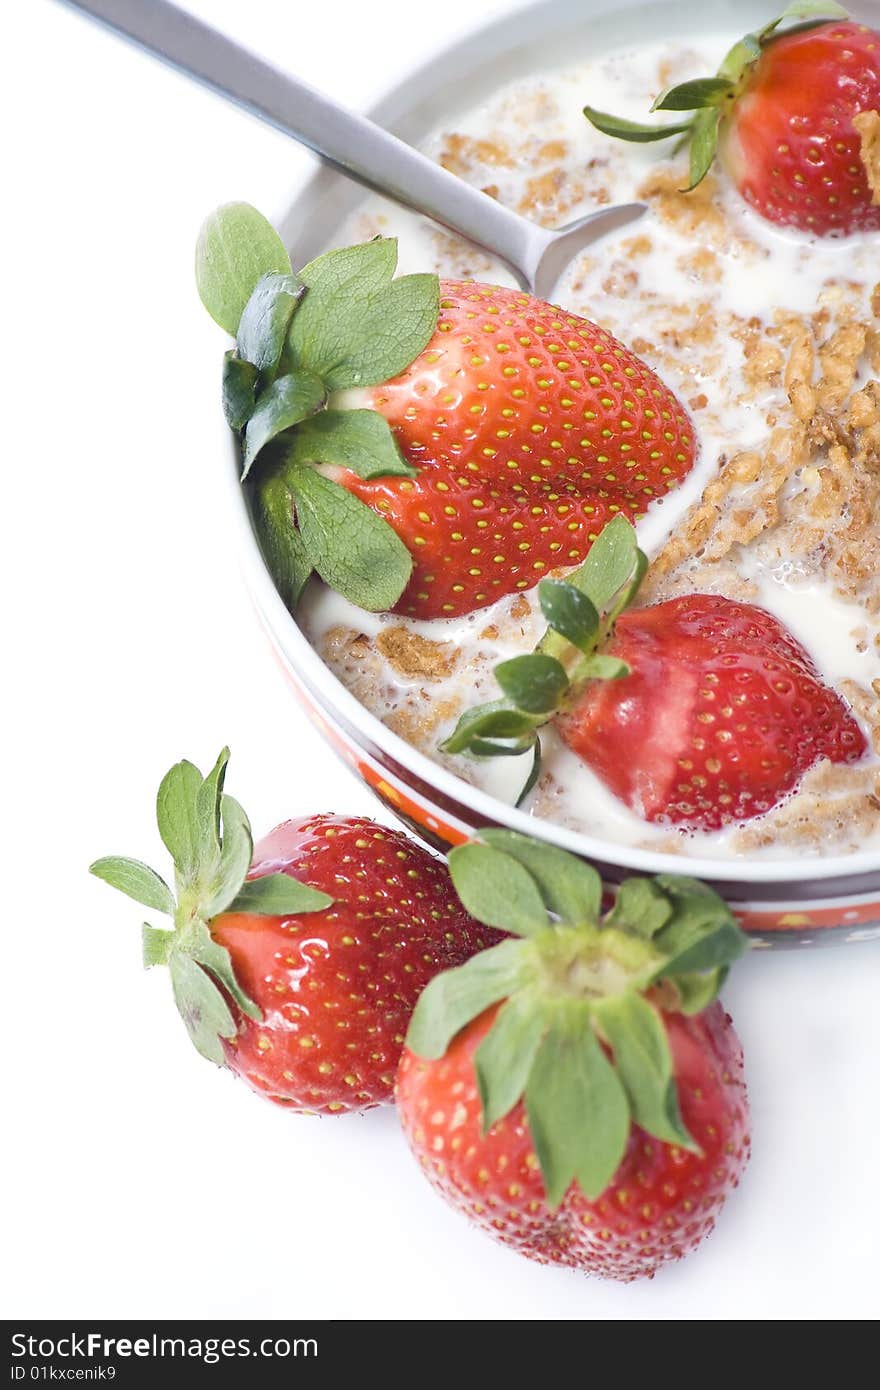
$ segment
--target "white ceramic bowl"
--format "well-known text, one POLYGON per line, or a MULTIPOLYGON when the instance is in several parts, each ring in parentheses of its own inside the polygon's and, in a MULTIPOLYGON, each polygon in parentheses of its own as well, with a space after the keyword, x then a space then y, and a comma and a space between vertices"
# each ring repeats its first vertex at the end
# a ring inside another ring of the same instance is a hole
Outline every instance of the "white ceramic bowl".
MULTIPOLYGON (((296 693, 332 746, 385 802, 421 836, 439 847, 462 842, 478 826, 501 825, 538 836, 594 862, 610 885, 634 873, 685 872, 711 883, 731 904, 746 929, 772 945, 864 939, 880 933, 880 857, 875 853, 783 859, 687 859, 606 842, 529 816, 471 787, 411 747, 359 704, 319 658, 278 596, 261 554, 238 479, 240 460, 233 444, 226 474, 235 494, 234 505, 245 573, 258 613, 296 693)), ((409 74, 369 113, 379 122, 416 145, 439 123, 456 112, 458 91, 466 90, 469 105, 510 79, 628 42, 699 31, 742 32, 767 20, 768 0, 544 0, 481 29, 437 54, 429 64, 409 74)), ((325 170, 316 173, 298 192, 281 229, 297 266, 334 242, 334 234, 365 194, 340 176, 325 170)))

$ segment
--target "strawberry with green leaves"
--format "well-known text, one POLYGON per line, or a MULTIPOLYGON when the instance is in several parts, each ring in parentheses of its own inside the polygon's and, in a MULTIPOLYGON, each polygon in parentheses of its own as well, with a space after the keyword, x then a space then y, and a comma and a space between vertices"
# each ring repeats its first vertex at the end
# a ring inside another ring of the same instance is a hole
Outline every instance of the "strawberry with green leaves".
POLYGON ((352 480, 352 490, 384 515, 414 553, 414 574, 397 609, 421 619, 459 616, 508 594, 534 587, 551 569, 579 564, 606 523, 618 513, 636 520, 687 476, 695 456, 692 424, 674 396, 641 361, 598 326, 522 292, 478 284, 442 281, 438 330, 425 352, 397 380, 359 394, 361 402, 386 417, 415 477, 352 480))
POLYGON ((535 652, 500 663, 494 672, 504 698, 467 711, 443 746, 446 753, 468 753, 480 757, 534 753, 529 788, 537 775, 540 752, 539 729, 551 720, 562 739, 620 800, 649 822, 710 831, 768 812, 788 795, 820 758, 847 764, 861 759, 868 746, 863 732, 842 698, 822 681, 806 651, 776 617, 759 608, 718 595, 689 594, 648 607, 629 609, 648 566, 631 525, 620 517, 606 527, 583 566, 564 580, 544 580, 538 598, 550 628, 535 652))
POLYGON ((430 619, 458 616, 535 585, 550 569, 580 564, 605 522, 618 513, 636 519, 687 475, 696 457, 692 426, 682 406, 647 366, 598 326, 521 292, 415 274, 395 279, 396 241, 385 239, 326 253, 294 275, 278 236, 255 210, 236 203, 218 210, 203 227, 197 258, 199 293, 213 317, 237 339, 225 358, 224 397, 227 420, 242 436, 243 473, 267 562, 288 605, 294 607, 311 572, 361 607, 430 619))
POLYGON ((730 965, 747 946, 725 903, 704 885, 685 878, 629 879, 620 887, 613 910, 601 916, 602 885, 594 869, 566 852, 509 831, 485 830, 478 841, 451 851, 448 866, 462 902, 475 918, 514 935, 431 982, 415 1007, 395 1093, 404 1131, 428 1179, 447 1201, 498 1241, 532 1259, 624 1281, 644 1276, 692 1251, 707 1234, 745 1167, 749 1151, 749 1116, 740 1043, 716 995, 730 965))
POLYGON ((702 180, 718 154, 741 195, 767 220, 820 236, 880 229, 880 194, 872 186, 862 155, 859 118, 880 110, 880 32, 847 20, 847 11, 831 0, 794 0, 781 16, 748 35, 730 50, 714 77, 687 81, 662 92, 651 110, 694 113, 664 127, 619 119, 588 106, 583 112, 595 127, 614 138, 643 143, 678 137, 690 147, 690 189, 702 180), (779 33, 783 21, 800 19, 809 22, 779 33))
POLYGON ((162 780, 157 799, 158 830, 174 862, 175 891, 145 863, 117 857, 96 860, 90 871, 153 911, 171 916, 173 929, 143 925, 144 964, 168 966, 175 1000, 196 1049, 209 1060, 227 1066, 266 1098, 297 1110, 326 1113, 362 1110, 391 1099, 395 1072, 410 1015, 421 990, 434 975, 498 940, 498 934, 471 919, 457 900, 444 865, 401 833, 360 818, 317 815, 283 823, 254 847, 248 820, 239 804, 223 790, 228 754, 225 749, 207 778, 190 762, 177 763, 162 780))

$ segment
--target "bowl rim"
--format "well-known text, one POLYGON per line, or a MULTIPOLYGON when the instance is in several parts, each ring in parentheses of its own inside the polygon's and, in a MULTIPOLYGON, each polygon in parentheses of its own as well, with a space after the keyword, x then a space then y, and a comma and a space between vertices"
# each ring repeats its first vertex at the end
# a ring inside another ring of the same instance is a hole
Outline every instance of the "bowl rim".
MULTIPOLYGON (((880 888, 880 852, 856 851, 851 854, 758 860, 744 858, 700 857, 645 849, 575 831, 544 818, 533 817, 466 782, 405 741, 360 703, 323 661, 279 596, 262 554, 240 479, 240 456, 235 436, 229 433, 229 467, 225 471, 242 564, 253 599, 285 659, 368 746, 372 745, 449 801, 463 803, 487 820, 547 841, 584 857, 630 871, 654 874, 671 872, 740 886, 791 885, 809 880, 834 895, 835 885, 848 896, 880 888), (844 889, 839 880, 859 883, 844 889)), ((560 28, 576 17, 581 25, 586 17, 584 0, 536 0, 531 4, 498 17, 457 38, 437 56, 421 64, 394 83, 367 110, 371 118, 393 126, 406 115, 409 94, 437 91, 445 69, 460 71, 460 65, 490 51, 496 39, 503 35, 508 50, 522 43, 553 17, 560 28)), ((344 176, 319 168, 296 183, 283 223, 290 228, 296 208, 314 207, 333 185, 345 184, 344 176)), ((638 10, 640 0, 611 0, 616 7, 638 10)), ((682 10, 682 5, 661 3, 651 7, 657 13, 682 10)), ((605 11, 609 0, 592 0, 605 11)))

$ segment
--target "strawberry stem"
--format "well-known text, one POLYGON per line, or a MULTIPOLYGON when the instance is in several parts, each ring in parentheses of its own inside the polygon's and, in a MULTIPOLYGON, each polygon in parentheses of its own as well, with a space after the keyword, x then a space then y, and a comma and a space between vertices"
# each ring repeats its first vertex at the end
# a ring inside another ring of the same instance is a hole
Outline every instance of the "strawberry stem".
POLYGON ((442 1058, 459 1031, 489 1008, 502 1004, 474 1056, 484 1133, 523 1100, 550 1207, 557 1207, 574 1180, 591 1199, 605 1191, 621 1161, 634 1123, 663 1142, 694 1150, 698 1148, 682 1121, 664 1013, 702 1009, 714 999, 729 967, 749 947, 725 902, 704 885, 685 878, 629 879, 621 886, 614 909, 601 916, 602 885, 595 870, 576 856, 511 831, 487 829, 448 856, 451 877, 464 907, 479 921, 511 931, 515 936, 434 979, 421 995, 410 1024, 407 1045, 417 1056, 442 1058))
POLYGON ((586 681, 618 679, 630 673, 627 664, 600 651, 609 639, 619 616, 635 599, 648 567, 647 558, 638 546, 635 530, 624 517, 618 516, 603 529, 582 565, 564 580, 544 579, 538 588, 540 606, 549 626, 533 653, 509 659, 495 667, 495 675, 505 698, 466 711, 441 747, 448 755, 465 753, 478 757, 533 755, 529 777, 517 801, 519 805, 536 782, 540 766, 539 729, 576 697, 586 681))
POLYGON ((691 191, 702 181, 715 159, 722 120, 730 115, 742 90, 749 70, 758 60, 766 44, 778 37, 779 27, 797 19, 807 22, 785 29, 789 33, 848 16, 848 12, 833 0, 793 0, 782 13, 758 30, 746 35, 727 52, 715 76, 689 80, 664 90, 651 105, 650 111, 694 112, 690 121, 660 125, 628 121, 585 105, 582 112, 594 127, 610 137, 636 143, 653 143, 678 135, 683 137, 675 149, 690 146, 690 181, 685 191, 691 191))
POLYGON ((94 861, 89 871, 145 906, 173 917, 173 930, 158 929, 146 922, 142 927, 142 954, 145 967, 169 966, 175 1000, 197 1051, 210 1060, 225 1065, 223 1041, 235 1036, 238 1026, 229 1006, 230 1000, 242 1014, 254 1019, 262 1018, 260 1010, 242 988, 235 974, 229 952, 211 936, 211 920, 225 911, 284 917, 327 909, 334 899, 279 872, 248 881, 253 848, 250 824, 240 805, 223 791, 229 750, 223 749, 207 778, 189 761, 178 762, 163 778, 157 798, 157 818, 161 836, 173 859, 177 896, 157 873, 141 862, 115 855, 94 861))
POLYGON ((413 475, 386 420, 374 410, 330 408, 343 391, 390 381, 414 361, 433 337, 439 316, 439 279, 431 273, 396 277, 397 241, 389 237, 324 253, 295 274, 277 233, 260 213, 243 203, 218 208, 205 222, 197 246, 196 270, 199 292, 206 309, 237 341, 223 361, 223 404, 227 422, 239 435, 242 447, 242 480, 251 496, 260 546, 283 600, 293 610, 313 571, 350 601, 372 612, 394 608, 413 573, 411 555, 391 525, 361 500, 317 471, 326 466, 346 468, 364 478, 413 475))

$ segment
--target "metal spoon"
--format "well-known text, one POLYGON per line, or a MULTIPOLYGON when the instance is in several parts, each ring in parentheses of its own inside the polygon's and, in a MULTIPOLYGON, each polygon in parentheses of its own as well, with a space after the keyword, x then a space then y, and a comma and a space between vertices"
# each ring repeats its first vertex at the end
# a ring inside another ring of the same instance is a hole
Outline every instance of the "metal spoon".
POLYGON ((547 299, 564 269, 578 252, 608 232, 634 221, 644 213, 644 204, 636 203, 603 208, 557 230, 547 230, 520 216, 464 182, 371 121, 344 108, 300 80, 280 70, 166 0, 66 0, 73 6, 307 146, 327 163, 371 189, 434 220, 506 262, 522 287, 547 299))

